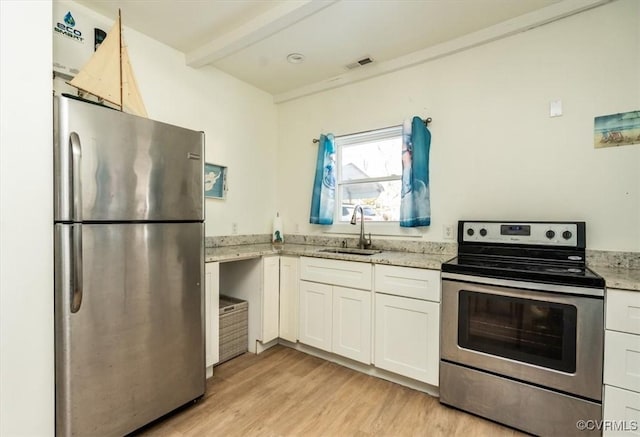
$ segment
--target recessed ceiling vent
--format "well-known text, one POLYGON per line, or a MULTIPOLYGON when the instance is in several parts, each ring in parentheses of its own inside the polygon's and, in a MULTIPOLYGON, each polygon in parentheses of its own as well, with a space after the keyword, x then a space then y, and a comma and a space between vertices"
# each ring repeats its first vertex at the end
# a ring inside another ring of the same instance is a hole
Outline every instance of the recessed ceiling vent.
POLYGON ((366 57, 353 63, 346 65, 346 68, 350 70, 353 69, 372 63, 373 61, 370 57, 366 57))

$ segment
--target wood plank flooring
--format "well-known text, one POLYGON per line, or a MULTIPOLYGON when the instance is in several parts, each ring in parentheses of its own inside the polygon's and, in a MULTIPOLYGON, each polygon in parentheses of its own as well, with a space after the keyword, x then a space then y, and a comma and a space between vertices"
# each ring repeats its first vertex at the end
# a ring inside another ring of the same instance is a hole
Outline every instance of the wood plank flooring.
POLYGON ((424 393, 369 376, 283 346, 276 346, 259 355, 245 354, 215 368, 213 377, 207 381, 207 392, 201 401, 142 430, 137 435, 159 437, 210 436, 431 436, 519 436, 524 434, 463 412, 441 405, 438 400, 424 393))

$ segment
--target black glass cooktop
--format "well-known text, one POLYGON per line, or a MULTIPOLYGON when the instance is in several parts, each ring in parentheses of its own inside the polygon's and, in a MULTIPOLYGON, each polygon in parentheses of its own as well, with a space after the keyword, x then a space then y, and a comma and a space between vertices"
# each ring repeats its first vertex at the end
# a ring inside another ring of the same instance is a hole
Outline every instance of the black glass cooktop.
POLYGON ((538 260, 471 255, 461 255, 442 264, 442 271, 446 272, 497 278, 529 281, 565 285, 603 288, 605 284, 604 279, 581 263, 566 263, 555 261, 538 260))

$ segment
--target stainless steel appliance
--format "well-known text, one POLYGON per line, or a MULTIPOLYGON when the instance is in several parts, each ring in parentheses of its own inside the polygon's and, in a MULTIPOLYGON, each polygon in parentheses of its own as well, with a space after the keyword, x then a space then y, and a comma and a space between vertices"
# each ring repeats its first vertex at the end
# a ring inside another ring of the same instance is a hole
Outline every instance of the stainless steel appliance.
POLYGON ((459 256, 442 265, 440 396, 441 402, 537 435, 583 435, 589 431, 580 431, 575 424, 580 420, 601 420, 603 344, 604 330, 604 280, 585 266, 585 222, 496 222, 460 221, 458 227, 459 256))
POLYGON ((203 203, 203 133, 130 115, 66 96, 54 97, 54 134, 55 321, 56 435, 61 436, 122 436, 204 394, 205 382, 203 303, 204 268, 203 203))

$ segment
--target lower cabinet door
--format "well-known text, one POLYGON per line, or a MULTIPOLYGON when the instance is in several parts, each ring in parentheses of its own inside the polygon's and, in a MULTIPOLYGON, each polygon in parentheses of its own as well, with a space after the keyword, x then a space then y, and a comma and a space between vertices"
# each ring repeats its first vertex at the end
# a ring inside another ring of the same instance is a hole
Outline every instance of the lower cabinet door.
POLYGON ((280 297, 279 306, 280 310, 279 327, 279 337, 294 343, 298 341, 299 288, 298 261, 298 257, 280 256, 280 297))
POLYGON ((375 293, 375 353, 374 362, 375 366, 398 374, 436 386, 438 385, 439 355, 439 303, 375 293))
POLYGON ((263 275, 262 280, 263 284, 262 297, 262 322, 261 339, 264 344, 278 338, 279 334, 279 256, 263 257, 263 275))
POLYGON ((333 332, 332 351, 337 354, 367 364, 371 364, 371 292, 333 286, 333 332))
POLYGON ((331 352, 332 330, 332 286, 328 285, 304 281, 300 281, 300 297, 299 302, 300 306, 299 319, 299 342, 327 351, 331 352))
POLYGON ((635 436, 640 435, 640 393, 615 387, 609 385, 605 385, 604 394, 603 413, 603 417, 606 427, 603 428, 603 436, 607 437, 616 436, 635 436))

